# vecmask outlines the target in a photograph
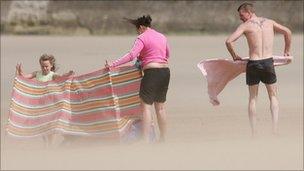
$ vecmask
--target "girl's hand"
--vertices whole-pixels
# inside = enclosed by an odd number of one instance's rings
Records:
[[[62,75],[63,76],[70,76],[76,73],[73,72],[75,71],[70,70],[69,72]]]
[[[17,63],[16,67],[15,76],[19,75],[19,63]]]
[[[23,73],[21,66],[21,63],[17,63],[16,68],[16,74],[15,72],[16,76],[19,75],[19,76],[24,74]]]
[[[68,73],[68,75],[74,75],[75,74],[74,71],[70,70]]]

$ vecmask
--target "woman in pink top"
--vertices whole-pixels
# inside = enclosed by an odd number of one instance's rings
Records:
[[[138,18],[134,20],[130,19],[127,19],[128,21],[136,26],[137,31],[139,35],[136,40],[130,52],[118,59],[112,63],[106,64],[106,67],[113,68],[131,61],[133,61],[136,57],[139,62],[144,73],[141,83],[139,96],[140,96],[142,105],[144,126],[143,127],[144,138],[149,142],[149,134],[151,126],[152,121],[151,108],[153,104],[157,115],[158,123],[160,130],[160,140],[164,141],[166,130],[166,114],[164,106],[165,106],[166,96],[168,88],[170,77],[170,71],[168,67],[169,50],[168,46],[167,39],[164,35],[150,28],[152,19],[149,15]]]

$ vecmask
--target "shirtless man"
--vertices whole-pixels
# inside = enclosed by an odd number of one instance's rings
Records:
[[[266,86],[270,102],[270,107],[272,118],[272,129],[274,134],[278,133],[277,132],[278,116],[279,109],[277,95],[276,76],[272,58],[273,46],[274,32],[283,33],[285,42],[284,56],[290,56],[291,35],[291,31],[287,28],[279,24],[272,20],[265,18],[261,17],[257,17],[254,11],[253,5],[250,3],[243,3],[238,9],[239,14],[240,18],[243,22],[230,37],[226,40],[226,44],[227,48],[231,55],[234,60],[243,60],[235,52],[232,45],[232,42],[236,41],[243,33],[247,40],[249,48],[249,60],[247,64],[246,73],[246,83],[249,88],[249,99],[248,110],[249,118],[252,132],[252,136],[256,134],[256,103],[258,92],[258,85],[261,80]]]

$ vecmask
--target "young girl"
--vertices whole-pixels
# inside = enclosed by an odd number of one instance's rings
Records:
[[[55,63],[55,59],[53,55],[44,54],[40,57],[39,61],[41,68],[41,70],[39,71],[35,71],[32,73],[28,74],[24,74],[21,67],[21,64],[17,64],[16,69],[16,75],[20,75],[26,78],[31,79],[35,79],[38,81],[45,82],[57,79],[57,78],[62,77],[56,73],[55,72],[56,68]],[[50,134],[43,136],[43,139],[46,147],[49,147],[52,143],[53,138],[53,134]],[[73,71],[69,71],[68,73],[61,75],[64,76],[69,76],[75,73]]]
[[[39,61],[41,68],[41,70],[39,71],[35,71],[32,73],[28,74],[24,74],[21,67],[21,64],[17,64],[16,69],[16,73],[17,75],[21,75],[26,78],[31,79],[35,78],[38,81],[45,82],[53,80],[60,77],[57,73],[55,73],[56,68],[55,63],[55,59],[53,55],[50,55],[44,54],[40,57]],[[61,76],[67,76],[74,74],[74,72],[73,71],[69,71],[69,72]]]

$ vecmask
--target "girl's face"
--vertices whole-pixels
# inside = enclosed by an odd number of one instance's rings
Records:
[[[52,70],[50,69],[54,66],[49,62],[51,61],[47,60],[46,61],[42,61],[40,62],[41,68],[42,73],[45,75],[50,74],[48,73]]]

